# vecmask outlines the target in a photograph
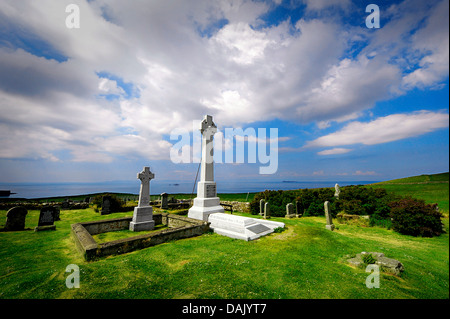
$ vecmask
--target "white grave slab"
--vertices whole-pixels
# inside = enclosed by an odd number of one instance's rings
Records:
[[[210,222],[210,228],[214,230],[215,233],[229,237],[248,241],[256,239],[271,233],[278,227],[285,227],[284,223],[253,218],[227,214],[223,213],[213,213],[209,215],[208,222]]]

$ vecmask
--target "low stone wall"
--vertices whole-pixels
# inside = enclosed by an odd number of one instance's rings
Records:
[[[250,203],[248,202],[230,201],[220,201],[220,203],[231,205],[232,205],[233,211],[237,211],[246,213],[250,213]]]
[[[172,214],[162,213],[152,215],[156,225],[161,224],[167,225],[170,228],[159,231],[104,243],[97,243],[92,236],[93,235],[106,232],[127,229],[132,218],[128,217],[97,221],[72,224],[71,229],[72,235],[78,248],[81,252],[86,260],[93,260],[100,257],[125,253],[145,248],[169,241],[197,236],[206,232],[209,228],[210,223]]]

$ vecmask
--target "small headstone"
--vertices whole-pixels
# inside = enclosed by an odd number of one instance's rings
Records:
[[[67,199],[63,201],[61,205],[61,208],[64,209],[68,209],[70,205],[68,199]]]
[[[55,213],[56,209],[53,208],[55,207],[47,207],[41,209],[39,217],[38,225],[39,226],[35,227],[35,231],[48,230],[55,230],[56,226],[54,225],[55,217]]]
[[[262,216],[264,215],[264,207],[265,203],[264,199],[261,199],[260,202],[260,211],[259,215]]]
[[[338,200],[340,192],[340,188],[338,184],[336,182],[335,187],[335,193],[334,195]]]
[[[51,209],[53,209],[54,219],[54,221],[58,221],[62,220],[60,218],[60,207],[58,206],[51,206],[50,210]]]
[[[292,218],[296,217],[296,214],[294,212],[294,207],[292,203],[288,203],[286,206],[286,213],[285,218]]]
[[[110,207],[111,209],[111,197],[107,195],[106,195],[102,197],[102,206],[101,215],[110,214],[111,212]]]
[[[266,202],[264,206],[264,219],[266,219],[270,218],[270,209],[269,202]]]
[[[330,204],[327,200],[324,204],[325,211],[326,223],[326,229],[333,231],[335,227],[335,226],[332,222],[332,218],[330,210]]]
[[[26,208],[21,206],[17,206],[12,208],[7,212],[6,217],[7,217],[6,222],[4,229],[6,231],[17,231],[24,230],[25,228],[25,220],[27,213],[28,213]]]
[[[297,201],[295,202],[296,206],[296,215],[297,217],[301,217],[303,214],[301,203],[300,201]]]
[[[168,194],[164,192],[161,195],[161,209],[168,209]]]

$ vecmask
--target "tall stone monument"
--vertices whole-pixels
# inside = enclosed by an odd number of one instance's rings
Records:
[[[151,172],[149,167],[144,167],[143,171],[137,174],[137,178],[141,180],[141,185],[140,189],[138,206],[134,208],[134,212],[132,221],[130,223],[129,229],[132,231],[137,231],[152,230],[155,223],[153,219],[153,208],[149,205],[150,199],[150,180],[154,178],[154,174]]]
[[[213,137],[217,130],[216,126],[212,120],[212,116],[206,115],[200,125],[200,131],[202,135],[202,145],[201,168],[201,175],[200,180],[197,185],[197,196],[194,200],[193,206],[189,210],[188,217],[205,221],[208,221],[208,216],[213,213],[223,213],[224,209],[220,204],[220,200],[217,194],[216,184],[214,180],[213,143]]]

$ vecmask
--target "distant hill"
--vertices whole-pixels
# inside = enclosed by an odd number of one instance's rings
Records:
[[[417,176],[409,177],[398,179],[376,183],[377,184],[417,184],[438,183],[448,183],[449,181],[449,172],[444,173],[427,175],[426,174]]]

